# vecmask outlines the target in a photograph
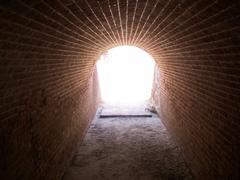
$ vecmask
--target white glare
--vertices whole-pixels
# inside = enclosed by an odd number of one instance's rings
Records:
[[[121,46],[111,49],[106,53],[101,56],[97,63],[97,67],[99,78],[100,87],[102,99],[105,103],[135,103],[144,101],[149,99],[151,95],[152,86],[154,71],[155,62],[151,56],[143,50],[133,46]]]

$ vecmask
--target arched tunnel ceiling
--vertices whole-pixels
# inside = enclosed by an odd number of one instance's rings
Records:
[[[16,57],[18,57],[18,63],[27,64],[36,64],[36,70],[45,68],[46,62],[51,62],[55,66],[52,71],[60,68],[64,69],[71,83],[67,85],[76,84],[80,85],[77,77],[81,77],[81,82],[86,83],[90,75],[91,70],[96,61],[103,52],[112,47],[125,44],[132,45],[142,48],[154,57],[160,68],[166,67],[175,71],[181,60],[188,64],[188,60],[195,64],[203,66],[205,62],[213,57],[223,61],[223,65],[228,65],[229,62],[236,63],[236,61],[226,61],[225,57],[229,58],[238,52],[239,36],[239,1],[215,0],[217,1],[201,0],[194,1],[190,0],[98,0],[35,0],[30,1],[26,0],[11,0],[1,4],[0,8],[1,22],[0,32],[1,40],[1,52],[7,64],[16,66]],[[183,65],[187,67],[182,68],[180,74],[193,64]],[[49,74],[45,74],[44,78],[50,82]],[[54,96],[59,89],[51,90]],[[61,91],[62,94],[67,91],[63,87]],[[49,89],[54,88],[49,84]],[[59,84],[61,84],[61,78],[59,78]],[[70,70],[65,69],[72,66]],[[56,81],[53,77],[51,81]]]
[[[23,29],[18,33],[29,32],[28,34],[24,33],[26,39],[38,42],[35,48],[47,48],[49,51],[57,49],[61,51],[62,48],[65,53],[80,56],[82,60],[96,60],[99,55],[107,49],[119,45],[128,44],[137,46],[146,50],[156,58],[160,56],[166,57],[195,54],[202,54],[203,50],[214,53],[216,51],[221,52],[223,47],[218,46],[224,41],[232,41],[232,33],[238,33],[239,23],[237,23],[237,18],[239,21],[239,10],[235,3],[230,3],[224,0],[208,1],[210,0],[139,0],[103,0],[99,1],[95,0],[44,0],[38,1],[16,0],[4,4],[11,8],[10,12],[5,13],[1,11],[2,17],[6,18],[4,24],[1,29],[8,28],[9,19],[15,23],[17,29]],[[14,33],[16,29],[9,29],[9,33]],[[15,18],[16,15],[21,15],[21,18]],[[37,41],[41,40],[42,44]]]

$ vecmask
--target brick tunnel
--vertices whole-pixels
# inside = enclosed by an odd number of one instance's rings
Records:
[[[211,0],[101,0],[31,0],[0,1],[0,58],[0,110],[1,123],[0,136],[0,179],[61,179],[66,168],[78,143],[83,137],[96,112],[100,98],[98,87],[98,79],[95,64],[100,55],[111,48],[122,45],[129,45],[138,47],[146,51],[156,60],[157,66],[155,74],[154,89],[152,97],[155,108],[169,131],[182,149],[185,159],[196,179],[239,179],[240,159],[240,127],[239,118],[240,112],[240,6],[239,1]]]

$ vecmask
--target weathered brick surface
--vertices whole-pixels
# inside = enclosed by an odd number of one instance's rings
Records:
[[[11,1],[1,1],[0,10],[0,114],[1,121],[0,142],[0,171],[10,179],[58,179],[78,140],[82,135],[96,108],[97,96],[97,84],[91,79],[95,62],[101,53],[112,47],[123,44],[135,45],[149,52],[155,59],[158,65],[159,74],[155,90],[154,100],[160,115],[168,128],[181,145],[187,161],[198,179],[239,179],[239,147],[240,127],[239,123],[240,95],[239,85],[240,79],[240,17],[238,0],[219,0],[215,1],[203,0],[194,1],[188,0],[106,0],[99,1],[93,0],[45,0],[39,1],[13,0]]]
[[[1,122],[1,136],[2,134],[1,144],[3,165],[4,179],[59,179],[63,173],[63,170],[77,145],[79,141],[83,136],[89,122],[95,114],[98,102],[98,89],[96,75],[96,71],[88,82],[85,88],[77,89],[70,97],[58,98],[53,98],[43,87],[38,91],[28,91],[20,96],[14,96],[14,102],[10,98],[7,103],[18,106],[6,109],[6,118],[3,117],[3,122]],[[8,115],[8,111],[13,112]]]

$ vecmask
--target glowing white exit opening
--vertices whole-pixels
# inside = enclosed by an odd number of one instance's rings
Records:
[[[97,67],[99,79],[101,94],[103,102],[108,103],[136,103],[144,101],[150,99],[151,94],[154,72],[155,61],[148,53],[141,49],[134,46],[120,46],[110,50],[101,56],[97,63]]]

